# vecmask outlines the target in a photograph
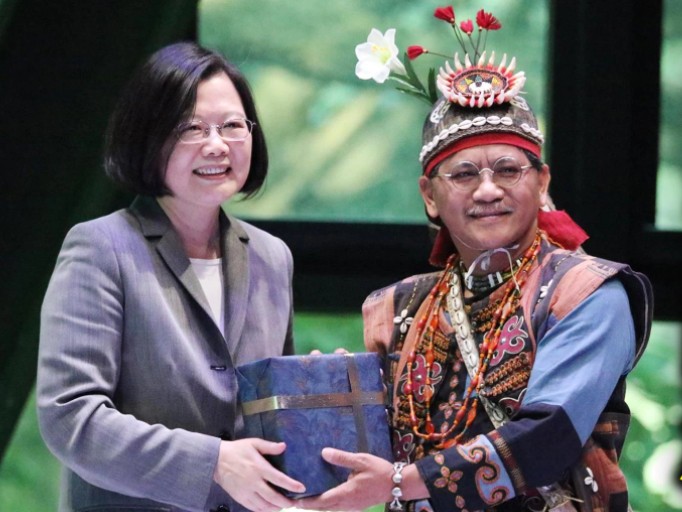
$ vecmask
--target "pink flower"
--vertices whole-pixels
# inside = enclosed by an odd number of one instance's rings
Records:
[[[497,18],[492,15],[492,13],[487,13],[482,9],[476,14],[476,22],[480,29],[493,30],[497,30],[501,28],[501,25]]]
[[[425,53],[429,53],[427,52],[429,51],[421,46],[413,45],[415,46],[409,46],[406,51],[409,59],[412,60],[416,59],[416,58]]]
[[[465,34],[470,35],[471,35],[474,29],[472,19],[471,21],[470,19],[462,22],[461,21],[460,28]]]
[[[455,17],[454,10],[452,6],[446,6],[444,7],[437,7],[434,11],[434,16],[437,18],[447,22],[454,25],[455,21]]]

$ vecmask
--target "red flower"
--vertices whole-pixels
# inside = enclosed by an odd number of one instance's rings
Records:
[[[406,51],[407,55],[410,60],[413,60],[421,55],[428,52],[429,51],[421,46],[415,46],[417,45],[414,46],[409,46]]]
[[[435,17],[442,20],[454,25],[455,21],[455,17],[454,10],[452,6],[448,6],[444,7],[437,7],[434,12]]]
[[[482,9],[476,14],[476,22],[480,29],[497,30],[501,28],[501,25],[497,18],[492,15],[492,13],[487,13]]]
[[[471,35],[474,29],[472,19],[471,21],[470,19],[462,22],[461,21],[460,28],[465,34],[470,35]]]

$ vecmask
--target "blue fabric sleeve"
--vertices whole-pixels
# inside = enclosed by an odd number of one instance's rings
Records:
[[[538,404],[559,406],[567,413],[582,443],[589,437],[598,418],[620,378],[632,369],[635,353],[635,333],[627,295],[621,283],[615,279],[606,282],[564,318],[551,327],[538,343],[536,357],[523,403],[524,407]]]
[[[573,463],[593,429],[620,378],[632,368],[635,355],[635,334],[626,291],[618,280],[606,282],[563,319],[549,319],[550,327],[539,341],[535,360],[522,406],[512,419],[495,431],[476,437],[466,444],[449,448],[437,454],[418,460],[416,464],[430,492],[430,502],[434,510],[454,510],[475,509],[497,505],[514,497],[518,490],[552,483]]]

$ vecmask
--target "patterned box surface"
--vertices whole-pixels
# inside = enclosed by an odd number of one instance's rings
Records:
[[[304,494],[286,493],[291,497],[301,497],[319,494],[345,481],[350,470],[325,463],[320,454],[323,447],[333,447],[353,452],[367,452],[392,461],[383,385],[381,380],[379,355],[372,353],[360,353],[351,355],[286,356],[266,359],[243,365],[237,369],[240,398],[243,406],[246,436],[286,442],[287,448],[283,455],[271,457],[272,464],[307,487]]]

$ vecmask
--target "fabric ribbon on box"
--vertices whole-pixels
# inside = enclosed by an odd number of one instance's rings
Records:
[[[267,359],[244,365],[237,370],[246,435],[288,444],[285,453],[271,458],[273,465],[306,485],[306,494],[288,494],[294,498],[319,494],[347,479],[349,470],[328,464],[320,456],[321,449],[330,446],[348,451],[371,453],[392,461],[384,396],[384,389],[380,373],[380,360],[377,354],[364,353],[360,354],[305,356],[286,356]]]

